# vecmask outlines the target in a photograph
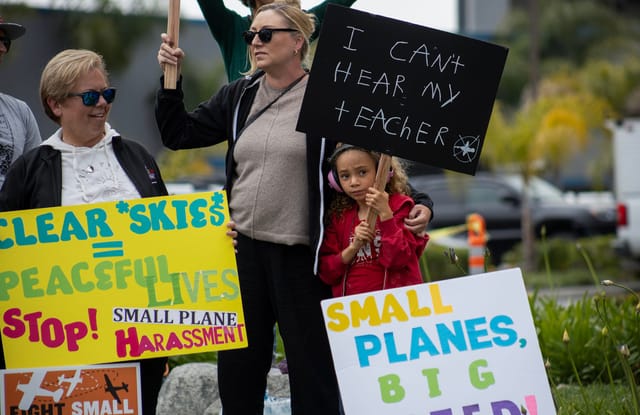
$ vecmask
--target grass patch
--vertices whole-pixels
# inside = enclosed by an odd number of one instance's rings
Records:
[[[560,385],[552,390],[552,394],[556,405],[557,415],[635,415],[636,413],[633,408],[632,398],[628,387],[623,385],[613,385],[592,384],[581,387],[574,385]],[[584,400],[584,395],[589,398]]]

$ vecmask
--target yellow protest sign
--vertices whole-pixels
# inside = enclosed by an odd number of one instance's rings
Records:
[[[0,213],[0,329],[8,368],[91,364],[246,347],[247,343],[233,244],[226,234],[229,218],[227,200],[224,192],[202,193]]]

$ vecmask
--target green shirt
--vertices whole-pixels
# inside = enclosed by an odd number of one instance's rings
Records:
[[[200,8],[212,34],[221,49],[227,75],[229,82],[242,77],[242,73],[247,71],[250,67],[247,51],[247,46],[241,34],[250,28],[251,16],[241,16],[234,11],[227,9],[222,0],[198,0]],[[357,0],[326,0],[309,10],[317,19],[316,31],[311,35],[311,42],[319,35],[320,26],[324,18],[327,5],[331,3],[349,7]]]

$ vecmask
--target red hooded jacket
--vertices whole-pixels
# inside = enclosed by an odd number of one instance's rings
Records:
[[[390,194],[389,204],[393,214],[393,218],[381,222],[378,217],[376,224],[376,237],[371,243],[361,248],[351,264],[343,264],[341,253],[348,246],[353,237],[353,232],[359,221],[357,204],[337,215],[333,214],[326,229],[320,252],[319,277],[327,284],[331,286],[334,297],[423,283],[419,265],[419,259],[429,239],[428,234],[420,238],[404,227],[404,221],[415,203],[410,197],[400,194]]]

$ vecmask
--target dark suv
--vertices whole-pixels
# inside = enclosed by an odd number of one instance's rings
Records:
[[[521,176],[508,174],[497,175],[477,172],[476,176],[457,174],[423,175],[410,177],[410,183],[418,190],[429,194],[434,202],[434,218],[428,229],[436,229],[464,224],[467,216],[472,213],[478,213],[484,217],[489,237],[488,245],[495,262],[499,263],[502,254],[522,240],[521,221],[521,206],[523,194],[523,181]],[[536,236],[539,237],[541,228],[546,225],[547,237],[559,236],[573,238],[592,235],[614,233],[616,224],[615,206],[593,207],[582,204],[568,202],[561,191],[550,183],[535,176],[529,183],[529,193],[532,218]]]

